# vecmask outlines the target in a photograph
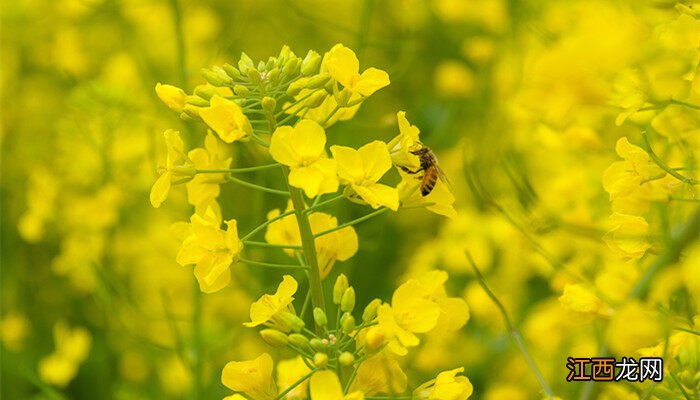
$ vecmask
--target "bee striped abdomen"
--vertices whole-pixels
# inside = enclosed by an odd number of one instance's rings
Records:
[[[436,184],[438,179],[438,173],[436,168],[426,168],[421,184],[421,192],[422,196],[427,196],[432,191]]]

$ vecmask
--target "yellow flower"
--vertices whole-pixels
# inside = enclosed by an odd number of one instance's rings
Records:
[[[184,152],[184,144],[177,131],[169,129],[164,134],[167,147],[166,167],[161,168],[161,174],[152,187],[150,194],[150,201],[153,207],[158,208],[167,197],[172,183],[181,183],[190,180],[195,174],[195,170],[191,160],[188,159]]]
[[[465,400],[469,398],[473,392],[473,386],[467,377],[457,374],[463,372],[465,368],[461,367],[449,371],[441,372],[436,378],[421,385],[413,392],[413,400]]]
[[[335,373],[329,370],[321,370],[313,374],[310,380],[310,396],[311,400],[364,400],[364,394],[358,391],[354,391],[345,396],[339,379]]]
[[[434,213],[450,218],[457,218],[457,212],[454,207],[455,197],[451,192],[448,185],[439,179],[431,192],[426,196],[422,196],[420,189],[421,184],[420,175],[411,174],[399,169],[399,173],[402,179],[397,188],[402,207],[409,207],[430,204],[424,208]]]
[[[255,327],[259,325],[267,323],[271,326],[285,332],[291,330],[286,319],[287,315],[295,315],[292,306],[293,296],[296,292],[298,287],[297,281],[291,275],[284,275],[282,281],[279,285],[274,295],[266,294],[250,306],[250,315],[251,321],[243,324],[248,327]]]
[[[322,280],[330,273],[336,261],[345,261],[354,256],[358,249],[358,238],[355,230],[352,225],[321,236],[314,239]],[[268,243],[291,246],[301,246],[301,237],[295,215],[289,215],[269,224],[265,234],[265,239]],[[317,212],[310,215],[309,220],[312,232],[316,234],[334,228],[338,226],[337,218],[331,215]],[[269,212],[267,218],[269,220],[280,215],[280,210],[275,209]],[[291,257],[295,257],[295,252],[291,249],[285,249],[284,252]],[[286,210],[292,209],[291,201]]]
[[[610,308],[593,293],[582,284],[567,284],[564,288],[563,294],[558,299],[562,306],[572,311],[583,314],[595,314],[606,315],[610,313]]]
[[[7,349],[13,351],[20,351],[24,346],[24,339],[28,336],[30,329],[30,324],[28,319],[22,314],[11,312],[3,317],[0,321],[0,343]]]
[[[393,165],[407,168],[412,171],[420,168],[419,156],[411,153],[412,150],[416,150],[416,146],[421,144],[419,139],[420,131],[416,126],[410,124],[406,117],[404,111],[398,111],[397,117],[400,133],[387,144]]]
[[[663,329],[655,319],[654,313],[639,302],[635,300],[625,305],[616,311],[611,320],[606,333],[606,340],[613,354],[621,356],[626,355],[632,355],[639,349],[653,345],[663,337]]]
[[[221,381],[225,386],[234,391],[243,393],[248,398],[252,400],[270,400],[276,398],[277,394],[277,388],[272,376],[273,366],[272,359],[268,353],[264,353],[254,360],[242,361],[232,361],[226,364],[222,372]]]
[[[285,388],[292,386],[296,382],[309,373],[310,370],[303,360],[301,356],[297,356],[297,357],[290,359],[279,361],[277,365],[277,381],[280,387]],[[291,400],[302,400],[307,398],[308,381],[304,381],[286,394],[285,398]]]
[[[210,100],[210,106],[200,110],[199,114],[202,119],[211,129],[215,131],[224,142],[229,143],[240,140],[245,140],[251,135],[253,130],[249,120],[244,114],[240,106],[234,102],[215,94]]]
[[[434,81],[437,92],[442,95],[450,97],[468,97],[474,92],[476,85],[476,80],[473,73],[464,63],[457,61],[444,61],[438,65],[435,71],[435,76]]]
[[[384,206],[394,211],[398,210],[399,202],[398,192],[395,188],[376,182],[392,167],[391,158],[385,143],[380,141],[374,141],[356,150],[352,148],[343,146],[331,146],[331,151],[337,163],[338,173],[341,182],[350,186],[352,190],[374,209]]]
[[[341,108],[336,110],[338,105],[335,97],[326,95],[320,105],[316,107],[310,107],[307,101],[315,99],[315,95],[312,95],[313,89],[303,89],[295,97],[297,103],[293,105],[289,103],[285,104],[286,113],[301,116],[306,119],[312,120],[320,124],[325,122],[324,128],[327,128],[339,121],[346,121],[352,119],[359,109],[360,104]],[[329,120],[328,116],[335,110],[335,112]],[[302,78],[298,81],[307,80],[310,78]],[[322,88],[319,92],[326,93]],[[303,101],[301,99],[308,99]]]
[[[612,227],[603,237],[603,239],[610,249],[618,256],[623,259],[627,260],[640,259],[651,246],[647,239],[649,232],[649,226],[647,222],[643,217],[616,213],[610,216],[609,221]]]
[[[226,222],[227,228],[225,232],[221,228],[221,216],[217,214],[213,207],[209,206],[201,213],[195,213],[190,220],[190,232],[184,240],[176,259],[179,264],[183,266],[191,264],[195,264],[194,274],[198,281],[201,290],[206,293],[212,293],[222,289],[230,283],[230,264],[237,262],[243,243],[238,239],[237,222],[233,219]]]
[[[61,321],[54,326],[54,339],[56,347],[55,352],[39,361],[39,375],[43,381],[49,384],[61,387],[65,386],[76,376],[80,364],[86,359],[90,349],[92,340],[90,333],[86,329],[78,327],[72,329],[65,322]]]
[[[275,161],[290,167],[289,184],[295,187],[303,189],[309,199],[321,194],[336,192],[338,188],[338,182],[336,172],[336,164],[334,160],[328,158],[325,150],[326,138],[324,129],[317,123],[311,120],[301,120],[295,127],[283,126],[276,129],[271,138],[269,150],[272,157]]]
[[[205,147],[193,149],[188,153],[188,157],[192,162],[195,169],[229,169],[232,159],[226,156],[224,147],[210,131],[205,138]],[[196,175],[191,181],[186,184],[187,189],[188,201],[191,205],[196,206],[207,199],[213,199],[217,198],[220,192],[220,183],[224,182],[226,178],[226,173],[201,173]]]
[[[185,100],[186,96],[185,92],[181,89],[177,87],[170,85],[165,84],[157,83],[155,90],[157,94],[161,101],[174,111],[178,113],[182,112],[185,105]]]
[[[351,94],[358,94],[363,97],[368,97],[378,90],[389,85],[390,81],[387,72],[374,68],[369,68],[360,74],[359,71],[359,61],[352,50],[340,44],[336,44],[324,57],[324,65],[333,79],[344,86]]]
[[[389,394],[396,393],[402,393],[406,390],[407,384],[407,376],[402,370],[398,362],[394,358],[390,357],[384,352],[380,352],[361,363],[357,370],[356,378],[350,388],[350,391],[358,391],[368,396],[372,396],[379,393],[385,393]]]

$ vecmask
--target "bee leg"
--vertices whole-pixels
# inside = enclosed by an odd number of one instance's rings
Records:
[[[420,168],[415,171],[412,171],[406,167],[402,166],[398,167],[400,168],[405,172],[409,174],[416,174],[424,170],[422,169],[424,168]]]

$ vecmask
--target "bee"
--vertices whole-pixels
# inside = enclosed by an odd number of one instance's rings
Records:
[[[437,158],[429,147],[425,146],[421,146],[419,149],[409,151],[412,154],[418,156],[420,164],[420,168],[414,171],[412,171],[405,167],[401,167],[404,171],[410,174],[416,174],[423,171],[423,175],[421,179],[421,183],[420,187],[422,196],[424,197],[431,193],[437,183],[438,178],[448,185],[450,184],[448,179],[438,164]]]

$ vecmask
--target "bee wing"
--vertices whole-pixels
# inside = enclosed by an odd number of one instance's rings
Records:
[[[442,169],[436,164],[435,166],[438,174],[438,177],[451,189],[452,189],[452,185],[451,183]]]

